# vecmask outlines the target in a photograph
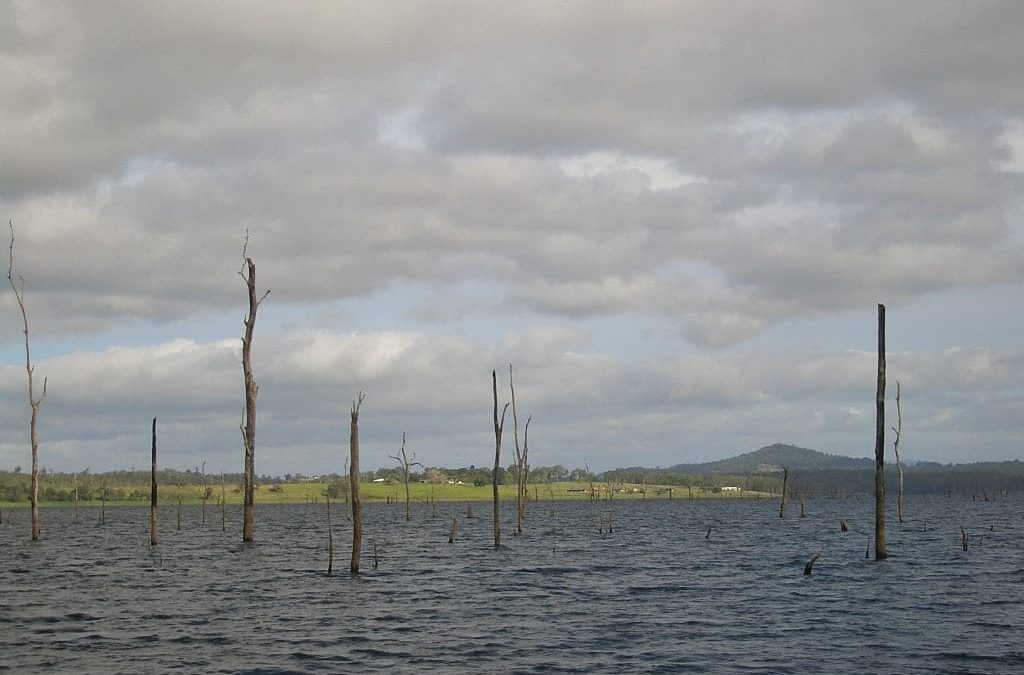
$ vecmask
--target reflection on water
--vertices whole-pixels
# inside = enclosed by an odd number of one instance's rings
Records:
[[[465,504],[418,505],[406,524],[403,505],[367,504],[362,576],[327,575],[324,505],[259,506],[255,546],[240,544],[240,512],[231,512],[226,534],[217,517],[201,526],[199,507],[184,510],[182,532],[175,531],[173,506],[161,512],[160,546],[150,550],[148,508],[112,508],[100,528],[94,510],[44,509],[44,541],[30,542],[25,510],[0,529],[0,671],[104,673],[170,672],[514,672],[985,673],[1024,673],[1024,549],[1021,499],[1012,496],[996,503],[921,497],[906,505],[912,521],[902,526],[889,519],[889,561],[865,560],[873,525],[872,502],[865,498],[810,500],[803,520],[793,511],[780,521],[777,506],[767,500],[564,502],[531,502],[526,534],[512,538],[508,522],[501,551],[490,547],[490,505],[477,504],[477,520],[465,520]],[[336,569],[347,570],[349,529],[335,510]],[[615,532],[598,534],[598,517],[612,509]],[[961,550],[960,526],[972,531],[971,550]],[[458,540],[447,545],[452,516],[459,518]],[[802,575],[807,559],[821,551],[812,576]],[[371,538],[376,542],[380,566],[373,570]],[[851,531],[840,533],[839,519],[847,519]]]

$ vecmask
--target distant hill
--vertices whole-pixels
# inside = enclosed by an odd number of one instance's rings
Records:
[[[784,465],[791,470],[825,470],[872,469],[875,461],[868,458],[854,458],[823,453],[812,449],[777,443],[750,452],[718,461],[695,464],[681,464],[670,467],[669,471],[687,474],[749,474],[781,472]]]

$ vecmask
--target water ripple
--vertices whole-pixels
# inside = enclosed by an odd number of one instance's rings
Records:
[[[199,507],[183,510],[183,531],[164,528],[157,548],[148,547],[148,509],[110,508],[104,528],[70,510],[46,510],[45,539],[33,544],[19,528],[0,527],[0,672],[420,673],[438,671],[532,673],[791,673],[900,672],[1018,673],[1024,671],[1020,590],[1024,577],[1020,501],[1010,498],[995,505],[920,497],[907,503],[918,522],[889,526],[890,559],[881,563],[863,558],[872,523],[871,500],[808,499],[808,517],[779,519],[771,501],[619,501],[597,505],[581,502],[531,504],[526,532],[492,548],[488,507],[477,505],[481,518],[466,521],[463,504],[415,505],[411,524],[396,505],[367,505],[362,576],[349,576],[344,520],[335,526],[336,574],[327,576],[323,509],[305,505],[259,507],[256,545],[239,544],[240,514],[233,510],[230,531],[200,521]],[[977,533],[977,544],[965,553],[960,546],[960,526]],[[614,513],[614,533],[597,532],[598,514]],[[452,516],[461,520],[457,542],[446,544]],[[803,576],[803,565],[814,552],[822,552],[811,576]],[[376,543],[379,568],[374,570],[371,536]],[[838,520],[847,519],[851,532],[840,533]],[[161,522],[174,522],[173,510]]]

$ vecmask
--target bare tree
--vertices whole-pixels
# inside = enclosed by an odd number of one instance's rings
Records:
[[[205,472],[206,461],[203,461],[201,467],[198,472],[200,476],[201,486],[200,496],[202,501],[202,510],[201,523],[205,525],[206,521],[207,507],[208,498],[212,495],[212,488],[209,484]]]
[[[401,447],[398,454],[388,456],[397,461],[402,472],[405,489],[405,520],[410,522],[410,490],[409,486],[412,466],[424,466],[419,462],[415,460],[415,452],[410,458],[405,451],[406,435],[403,430]]]
[[[529,471],[528,456],[528,428],[532,417],[528,417],[525,426],[522,446],[520,446],[518,430],[518,422],[515,393],[513,378],[512,365],[509,364],[509,378],[514,427],[515,461],[517,493],[517,533],[522,534],[526,507]]]
[[[506,413],[509,406],[507,402],[503,408],[499,423],[496,377],[496,371],[492,370],[492,384],[494,405],[493,410],[493,418],[495,438],[495,457],[492,475],[493,503],[493,528],[495,549],[501,547],[500,511],[498,484],[498,474],[500,467],[500,458],[501,440]]]
[[[99,525],[105,525],[105,508],[108,495],[108,490],[105,478],[101,484],[101,509],[99,521]],[[180,528],[180,514],[179,516],[179,530]],[[180,504],[179,509],[180,511]]]
[[[151,465],[151,510],[150,514],[151,536],[150,546],[156,546],[158,543],[158,516],[157,512],[158,502],[157,467],[157,419],[155,416],[152,421]]]
[[[181,490],[183,483],[179,481],[176,484],[177,491],[176,496],[177,501],[176,520],[176,527],[177,531],[181,531],[181,508],[182,504],[181,495]]]
[[[787,467],[783,464],[783,471],[784,473],[783,478],[782,493],[780,505],[779,517],[782,518],[784,515],[785,508],[787,504],[787,487],[789,471]]]
[[[224,473],[222,470],[221,473],[222,484],[221,503],[222,531],[226,531],[226,485]]]
[[[325,490],[326,506],[327,529],[328,539],[328,563],[327,574],[330,575],[333,573],[333,555],[334,553],[330,503],[330,495],[329,491]]]
[[[350,417],[350,463],[351,509],[353,528],[352,554],[350,568],[351,574],[358,574],[360,565],[362,534],[362,511],[359,487],[359,447],[358,422],[360,407],[365,398],[364,392],[359,392],[357,400],[352,403]]]
[[[246,283],[248,294],[248,314],[244,322],[245,331],[242,341],[242,360],[244,380],[245,406],[243,422],[240,426],[244,444],[243,542],[250,543],[254,540],[254,530],[255,476],[254,463],[256,420],[256,404],[258,388],[253,375],[251,349],[258,308],[262,302],[269,294],[270,289],[257,298],[255,266],[251,258],[246,255],[249,236],[247,231],[242,253],[243,264],[238,273]]]
[[[904,474],[899,452],[899,445],[901,437],[902,420],[901,409],[901,383],[897,380],[897,394],[895,399],[897,408],[897,425],[892,428],[894,435],[894,452],[898,474],[898,519],[900,523],[905,523],[904,510]]]
[[[23,331],[25,340],[25,359],[27,375],[28,397],[31,412],[30,421],[31,469],[30,488],[31,522],[31,540],[39,540],[41,527],[38,504],[39,470],[37,421],[39,409],[47,394],[47,380],[45,376],[41,395],[37,398],[34,391],[34,366],[31,361],[30,351],[29,326],[24,296],[24,278],[19,275],[20,285],[15,283],[13,274],[14,246],[15,239],[13,221],[9,221],[10,232],[9,265],[7,277],[11,288],[15,295],[23,320]]]
[[[887,559],[887,552],[885,528],[885,503],[886,489],[884,469],[885,391],[886,352],[885,337],[885,308],[884,304],[878,304],[878,354],[876,400],[876,432],[875,455],[875,560]]]

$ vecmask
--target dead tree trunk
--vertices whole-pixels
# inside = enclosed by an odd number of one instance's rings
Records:
[[[333,556],[334,552],[333,541],[333,536],[331,519],[330,498],[329,491],[325,491],[327,515],[328,552],[328,563],[327,574],[330,575],[333,573]]]
[[[517,517],[516,521],[518,534],[522,534],[526,508],[529,472],[528,455],[528,428],[532,417],[528,417],[524,430],[524,437],[522,447],[519,442],[517,409],[513,379],[512,366],[510,363],[509,368],[509,377],[514,427],[514,441],[517,495]]]
[[[47,394],[47,378],[44,379],[41,395],[37,398],[34,391],[34,366],[31,361],[29,334],[29,326],[24,298],[24,278],[19,276],[20,286],[15,283],[13,275],[13,252],[15,240],[13,222],[9,220],[10,238],[8,280],[21,312],[24,337],[28,393],[28,399],[30,406],[30,438],[31,460],[30,497],[31,523],[31,540],[38,540],[41,532],[41,525],[38,504],[39,470],[37,421],[39,409]]]
[[[819,559],[821,554],[819,553],[814,554],[810,560],[805,564],[804,575],[811,575],[814,563]]]
[[[899,444],[901,437],[902,420],[901,409],[901,384],[897,380],[897,394],[895,399],[897,410],[897,425],[891,429],[894,431],[894,453],[897,467],[898,477],[898,520],[901,524],[905,522],[904,509],[904,474],[899,452]]]
[[[152,421],[151,467],[151,510],[150,517],[151,535],[150,542],[151,546],[156,546],[158,542],[158,495],[157,472],[157,419],[155,416]]]
[[[177,531],[181,531],[181,488],[183,484],[179,481],[176,485],[177,489],[177,504],[176,521]]]
[[[257,297],[255,266],[251,258],[246,257],[248,234],[247,232],[242,254],[244,262],[239,274],[243,279],[247,287],[249,309],[244,324],[245,329],[242,344],[242,360],[244,381],[245,403],[244,420],[240,427],[244,444],[243,515],[243,543],[251,543],[254,539],[255,472],[254,463],[256,423],[256,404],[258,393],[258,388],[253,375],[251,352],[254,329],[259,306],[271,291],[267,290],[261,297]]]
[[[875,560],[882,560],[887,558],[887,552],[885,528],[885,502],[886,490],[884,470],[885,390],[886,353],[885,336],[885,308],[884,304],[878,304],[878,355],[876,401],[875,481]]]
[[[359,574],[362,537],[362,511],[359,487],[359,448],[358,421],[360,408],[365,396],[361,391],[356,400],[352,404],[350,414],[350,476],[351,498],[351,511],[353,527],[352,555],[350,565],[351,574]]]
[[[222,524],[222,531],[226,531],[226,484],[223,470],[221,473],[222,483],[221,508]]]
[[[398,463],[403,475],[405,491],[405,521],[410,522],[410,488],[409,486],[412,466],[418,466],[422,467],[423,465],[415,460],[415,452],[412,457],[408,457],[405,449],[406,439],[406,435],[403,430],[400,452],[395,455],[388,455]]]
[[[499,423],[496,378],[496,371],[492,370],[493,408],[493,419],[495,438],[495,456],[492,477],[493,505],[493,523],[494,545],[496,549],[501,547],[500,510],[498,484],[498,474],[500,467],[500,459],[501,439],[505,417],[509,404],[504,404]]]
[[[783,478],[782,493],[780,505],[779,517],[783,518],[785,509],[787,502],[788,468],[783,465],[783,471],[784,473]]]
[[[202,495],[202,514],[201,523],[205,526],[207,511],[207,503],[210,495],[211,489],[206,480],[205,469],[206,464],[205,460],[202,464],[201,473]]]
[[[457,530],[457,519],[453,516],[452,524],[448,541],[449,544],[453,544],[455,542]]]

